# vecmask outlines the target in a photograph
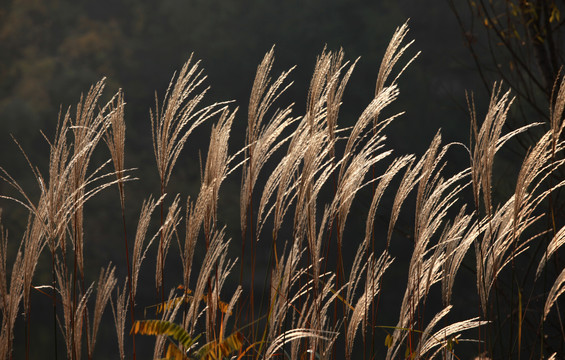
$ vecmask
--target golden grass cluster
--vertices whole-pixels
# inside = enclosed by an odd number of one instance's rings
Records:
[[[400,114],[385,116],[387,107],[399,97],[398,78],[417,55],[406,60],[408,26],[398,27],[385,53],[377,77],[375,95],[352,127],[340,127],[339,116],[344,91],[358,61],[346,62],[344,53],[324,50],[318,59],[312,76],[304,114],[295,117],[292,105],[276,107],[288,86],[292,68],[273,78],[274,48],[268,52],[258,67],[249,102],[245,146],[232,154],[229,150],[230,132],[239,110],[228,102],[205,106],[204,76],[198,62],[188,59],[150,115],[154,153],[160,180],[159,199],[148,196],[140,209],[136,234],[128,238],[126,223],[127,182],[137,180],[125,164],[125,101],[121,90],[104,106],[98,105],[105,81],[98,82],[78,104],[76,113],[62,116],[50,146],[48,174],[41,173],[26,156],[40,192],[35,200],[2,167],[0,177],[19,194],[1,196],[28,209],[27,230],[17,238],[0,228],[0,359],[27,357],[34,341],[28,335],[35,322],[29,292],[39,290],[50,296],[53,310],[52,337],[62,339],[64,350],[54,347],[54,356],[94,359],[97,336],[106,307],[111,307],[116,331],[116,358],[149,358],[136,352],[136,337],[155,334],[154,358],[188,358],[319,359],[385,356],[389,359],[458,358],[459,342],[473,342],[473,356],[488,358],[496,351],[505,355],[537,350],[536,356],[559,356],[554,339],[546,335],[544,324],[553,321],[561,325],[556,342],[565,341],[559,314],[559,297],[565,290],[565,270],[546,270],[565,242],[565,228],[557,228],[551,198],[565,183],[562,177],[565,82],[556,83],[554,104],[550,107],[551,123],[523,159],[513,194],[506,200],[493,196],[493,169],[497,152],[511,139],[539,123],[504,133],[504,125],[513,101],[509,92],[503,93],[501,85],[495,85],[485,119],[478,120],[472,99],[468,100],[471,117],[471,144],[443,143],[439,131],[423,155],[394,156],[386,147],[385,128]],[[101,268],[98,281],[88,284],[85,279],[85,204],[103,189],[117,186],[123,221],[124,263]],[[390,252],[400,213],[413,194],[415,201],[412,240],[404,293],[397,309],[379,308],[380,300],[388,295],[381,283],[395,260]],[[180,194],[168,194],[168,184],[189,137],[203,122],[213,122],[198,195],[183,202]],[[222,183],[241,172],[240,212],[241,239],[229,239],[218,217]],[[476,296],[475,317],[459,319],[452,314],[454,287],[464,262],[477,281],[466,296]],[[539,310],[515,276],[515,261],[528,256],[535,260],[533,283],[543,278],[546,286],[535,294],[544,300]],[[372,194],[366,214],[364,236],[353,238],[347,228],[352,207],[359,193]],[[152,303],[138,297],[140,271],[149,258],[154,265],[156,297]],[[504,327],[498,305],[501,273],[511,277],[509,327]],[[375,234],[376,213],[386,192],[393,197],[387,232]],[[468,153],[469,166],[446,176],[447,153],[453,148]],[[182,265],[181,287],[166,289],[167,258],[176,257]],[[37,284],[36,267],[43,252],[51,258],[52,283]],[[112,157],[99,168],[92,169],[91,158],[103,139]],[[257,246],[270,248],[270,268],[257,270]],[[510,350],[499,351],[497,328],[510,328]],[[398,312],[396,324],[378,323],[378,312]],[[343,256],[344,245],[357,248],[353,260]],[[230,244],[240,241],[240,257],[231,257]],[[141,310],[157,303],[159,311],[144,317]],[[26,336],[24,349],[14,349],[15,337]],[[231,295],[222,290],[227,282],[237,285]],[[119,278],[116,267],[127,267],[127,277]],[[15,257],[8,258],[9,246],[18,249]],[[14,333],[18,321],[27,332]],[[194,260],[199,246],[204,259]],[[267,300],[256,304],[261,294]],[[431,298],[432,290],[442,294]]]

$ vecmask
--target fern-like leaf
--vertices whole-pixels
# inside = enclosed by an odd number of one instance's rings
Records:
[[[177,347],[177,345],[171,342],[168,347],[167,350],[165,359],[168,360],[186,360],[190,359]]]
[[[176,297],[166,301],[160,303],[149,307],[156,307],[156,313],[158,314],[175,307],[182,302],[189,303],[193,300],[193,296],[187,295]],[[218,299],[217,304],[218,308],[222,313],[226,313],[228,309],[229,305],[225,302]],[[208,295],[204,294],[200,299],[208,304]],[[231,316],[231,311],[230,314]]]
[[[221,359],[229,356],[232,352],[238,351],[242,349],[244,338],[241,333],[236,331],[226,338],[223,339],[219,342],[215,340],[203,346],[198,350],[197,357],[202,360],[212,360]]]
[[[191,336],[187,331],[177,324],[163,320],[138,320],[133,325],[130,334],[153,335],[166,335],[171,337],[186,348],[190,348],[195,342],[198,337],[194,339]]]

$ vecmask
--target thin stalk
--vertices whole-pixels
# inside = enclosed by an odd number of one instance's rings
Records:
[[[30,338],[30,333],[31,329],[30,328],[31,308],[28,308],[26,312],[26,317],[25,338],[25,360],[29,360],[29,356]],[[11,354],[11,359],[13,359],[13,357]]]
[[[52,304],[53,312],[53,325],[54,347],[54,359],[56,360],[58,359],[57,338],[57,311],[56,296],[57,296],[55,288],[56,288],[56,284],[55,261],[55,254],[53,248],[52,255],[52,292],[53,306]]]
[[[261,343],[266,342],[267,333],[268,333],[270,318],[271,320],[272,308],[273,308],[275,299],[272,302],[269,301],[269,304],[267,314],[267,318],[262,333],[261,339]],[[274,249],[271,249],[267,268],[269,269],[271,268]],[[259,306],[260,312],[262,312],[263,304],[266,291],[263,291],[261,295],[261,301]],[[266,270],[264,284],[267,284],[269,281],[269,272]],[[259,328],[260,324],[257,322],[257,333],[259,332]],[[270,288],[275,289],[271,283]],[[280,287],[280,280],[279,282],[279,289]],[[251,338],[255,340],[255,337]],[[280,294],[278,291],[277,289],[277,293]],[[253,325],[253,330],[255,327]],[[260,350],[258,354],[260,354]]]
[[[380,295],[381,291],[379,291],[377,301],[375,304],[375,298],[372,296],[371,305],[371,354],[373,359],[375,355],[375,347],[376,337],[375,328],[377,311],[380,299]],[[371,176],[372,180],[373,180],[371,184],[372,198],[374,198],[376,190],[375,177],[375,166],[374,163],[371,167]],[[371,250],[372,254],[375,254],[375,239],[374,228],[371,231]],[[375,283],[373,277],[372,284],[373,290],[375,287]],[[368,256],[368,248],[366,251],[366,256]],[[373,135],[376,131],[373,127]]]
[[[250,308],[251,322],[254,323],[255,319],[254,314],[255,316],[254,305],[254,297],[255,275],[255,247],[254,243],[255,243],[253,236],[253,228],[252,215],[250,218],[251,229],[250,230],[251,252],[251,277],[250,300]],[[252,338],[255,339],[256,332],[255,331],[256,327],[252,327]],[[251,202],[252,205],[252,199]]]
[[[320,311],[319,307],[320,305],[317,300],[319,297],[319,292],[320,294],[318,279],[314,279],[313,283],[314,287],[314,293],[313,298],[315,302],[316,306],[314,313],[315,320],[315,324],[320,324]],[[311,249],[309,245],[313,243],[318,240],[314,238],[310,241],[308,241],[308,249],[310,253],[310,256],[312,268],[319,265],[314,263],[315,259],[313,253],[317,249]],[[308,228],[312,228],[311,222],[314,221],[310,205],[308,207]],[[315,355],[316,349],[312,349],[310,359],[313,360]],[[310,232],[309,230],[307,236],[309,236]],[[347,324],[345,328],[347,329]],[[310,198],[308,202],[310,202]],[[315,227],[315,223],[313,226]]]
[[[90,347],[90,342],[87,340],[90,338],[89,331],[89,320],[88,316],[87,309],[88,308],[84,307],[83,312],[83,316],[86,335],[86,340],[87,338],[86,344],[87,354],[91,354]],[[85,283],[84,276],[85,275],[81,274],[81,278],[82,288],[85,289]],[[81,354],[77,354],[79,359],[81,356]],[[92,360],[91,356],[90,358],[89,356],[89,360]]]
[[[122,223],[124,230],[124,242],[126,253],[126,261],[128,269],[128,276],[129,298],[130,307],[131,323],[134,324],[135,322],[135,315],[133,297],[133,286],[131,280],[131,264],[129,258],[129,251],[127,231],[125,209],[122,203]],[[131,334],[133,345],[133,360],[135,360],[135,333]],[[123,192],[122,188],[119,192]]]
[[[123,183],[119,181],[118,185],[118,189],[120,193],[120,201],[122,216],[122,223],[123,227],[124,241],[126,260],[128,276],[129,297],[130,303],[130,312],[132,324],[136,323],[135,322],[135,313],[134,308],[133,289],[131,271],[131,264],[129,256],[129,249],[127,231],[126,221],[125,214],[125,196],[124,192]],[[136,359],[136,354],[135,333],[132,333],[132,340],[133,346],[132,355],[134,360]]]
[[[75,350],[74,333],[74,315],[76,308],[76,299],[77,287],[76,289],[77,269],[78,266],[77,261],[77,256],[82,250],[80,242],[78,238],[76,226],[78,220],[78,216],[76,212],[73,215],[74,238],[75,248],[75,252],[73,262],[73,275],[72,279],[73,293],[73,297],[71,313],[71,332],[73,341],[71,341],[72,347],[72,353],[73,359],[77,359],[76,348]],[[66,256],[63,256],[63,262],[65,263]],[[75,183],[75,188],[79,188],[78,187]],[[65,277],[66,275],[67,271],[65,271]]]
[[[245,256],[246,236],[246,230],[242,228],[241,235],[241,242],[242,246],[241,247],[241,255],[240,270],[239,285],[242,285],[243,276],[244,262]]]
[[[498,285],[498,281],[495,277],[494,281],[495,293],[495,300],[497,316],[498,324],[498,335],[497,335],[499,339],[502,339],[502,326],[501,319],[499,292],[502,290],[499,290]],[[502,341],[498,341],[500,348],[502,354],[504,351],[502,343]],[[491,344],[491,354],[493,353],[495,344]]]
[[[158,253],[161,265],[161,288],[157,289],[157,295],[159,298],[159,290],[160,290],[161,303],[165,303],[164,290],[164,256],[163,252],[164,232],[163,226],[164,222],[164,205],[162,201],[160,204],[160,235]],[[162,177],[161,182],[161,186],[160,190],[161,192],[161,197],[163,197],[165,193],[164,179]]]
[[[250,228],[249,234],[251,245],[251,277],[250,300],[250,304],[248,316],[248,319],[251,318],[251,323],[255,323],[254,313],[255,315],[254,306],[254,295],[255,273],[255,245],[254,247],[255,239],[253,217],[253,202],[252,181],[249,181],[247,192],[250,196],[247,200],[248,204],[247,208],[248,214],[249,230]],[[240,286],[242,282],[243,270],[243,263],[246,239],[247,239],[247,230],[242,230],[242,239],[243,243],[242,248],[242,255],[240,277]],[[248,159],[250,179],[253,179],[253,156],[254,146],[252,143],[250,146]],[[256,331],[256,326],[251,326],[252,335],[252,339],[255,339]],[[275,244],[275,253],[276,251],[276,242]]]
[[[74,261],[74,265],[73,288],[73,305],[72,314],[74,314],[77,305],[76,302],[76,284],[78,281],[76,274],[77,274],[77,257],[75,252]],[[86,342],[87,353],[89,354],[91,353],[90,349],[89,336],[89,322],[87,314],[87,309],[85,306],[82,313],[83,319],[83,323],[85,328],[86,336],[87,341]],[[80,277],[81,289],[86,289],[85,284],[85,279],[84,274],[81,270]],[[73,343],[73,354],[77,359],[81,358],[81,354],[76,353],[74,341]],[[81,247],[78,251],[82,251],[82,238],[79,242],[77,238],[75,243]],[[75,237],[78,232],[77,228],[75,231]]]
[[[324,272],[327,272],[327,268],[329,261],[330,247],[332,238],[333,226],[333,221],[329,221],[329,227],[326,239],[327,239],[327,243],[324,258],[326,259],[324,267]],[[337,193],[337,176],[335,172],[332,174],[333,184],[333,198],[335,198]],[[337,302],[338,301],[334,302],[333,323],[336,324],[337,322]],[[332,355],[335,359],[335,345],[332,348]],[[336,284],[337,289],[338,284]]]

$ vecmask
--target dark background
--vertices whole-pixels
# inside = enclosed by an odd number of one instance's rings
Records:
[[[106,96],[108,100],[119,88],[124,88],[126,103],[126,168],[138,168],[133,174],[141,180],[127,186],[126,203],[133,232],[142,199],[160,191],[151,140],[149,110],[155,106],[155,91],[162,100],[172,75],[192,54],[201,60],[211,88],[205,104],[233,99],[240,108],[233,127],[231,146],[237,150],[243,145],[248,99],[257,66],[267,51],[275,44],[274,75],[297,64],[291,76],[294,84],[279,104],[295,102],[295,115],[303,112],[309,82],[317,56],[326,45],[331,50],[344,49],[346,60],[361,58],[346,90],[340,120],[341,127],[352,124],[372,98],[380,61],[395,29],[409,19],[409,39],[416,39],[405,59],[421,49],[422,53],[400,80],[400,97],[389,112],[407,111],[388,128],[388,147],[395,149],[395,154],[423,153],[440,127],[445,142],[456,141],[468,143],[469,125],[464,90],[476,90],[479,117],[486,111],[486,94],[469,57],[464,38],[446,1],[396,0],[304,0],[300,1],[260,0],[223,1],[219,0],[146,0],[52,1],[0,1],[0,164],[32,194],[37,191],[31,171],[11,137],[16,138],[31,160],[42,171],[46,171],[48,146],[40,131],[53,138],[59,112],[75,105],[93,83],[107,76]],[[120,211],[115,189],[111,189],[87,205],[86,258],[92,280],[98,275],[98,269],[109,261],[122,263]],[[191,137],[175,168],[168,192],[196,196],[199,185],[199,151],[206,152],[209,127],[203,127],[200,133]],[[237,238],[239,233],[239,177],[233,175],[223,187],[220,221],[228,224],[229,236]],[[2,199],[3,218],[15,240],[24,228],[27,217],[24,209]],[[117,354],[112,326],[108,325],[100,335],[95,354],[112,358]],[[32,352],[37,357],[50,341],[49,331],[37,329]],[[390,292],[396,285],[401,289],[407,275],[396,269],[387,280]],[[400,303],[393,298],[387,302],[390,325],[394,325]],[[49,282],[50,272],[47,265],[38,269],[37,284]],[[152,266],[145,262],[148,291],[153,292]],[[457,169],[468,165],[462,150]],[[1,194],[12,194],[5,183],[0,183]],[[408,242],[399,242],[399,257]],[[351,231],[355,232],[356,221],[352,220]],[[357,225],[364,226],[364,219],[358,219]],[[121,269],[119,286],[125,275]],[[361,204],[359,213],[367,213]],[[105,317],[111,319],[108,307]],[[401,226],[410,220],[400,220]]]

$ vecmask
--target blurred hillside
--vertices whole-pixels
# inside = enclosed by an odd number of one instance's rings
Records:
[[[131,186],[132,199],[142,201],[135,195],[137,185],[144,192],[157,190],[157,171],[147,164],[154,163],[150,134],[149,109],[155,107],[155,95],[162,99],[172,75],[194,53],[195,59],[200,59],[208,77],[205,86],[212,86],[206,102],[233,100],[240,108],[234,125],[232,143],[239,147],[243,144],[248,99],[256,68],[266,51],[275,45],[275,73],[297,66],[291,77],[294,82],[280,105],[296,102],[294,115],[302,115],[308,86],[316,57],[325,46],[334,50],[343,47],[347,59],[352,61],[361,56],[344,96],[344,103],[340,116],[341,126],[351,125],[373,96],[378,65],[391,35],[396,27],[410,19],[410,37],[416,41],[411,52],[423,52],[401,80],[401,99],[394,104],[394,110],[407,112],[388,128],[389,146],[399,153],[422,152],[440,127],[445,140],[468,142],[468,122],[464,93],[465,89],[481,89],[473,67],[464,64],[468,55],[454,18],[445,2],[430,3],[413,0],[350,1],[340,0],[276,1],[248,0],[235,2],[166,0],[161,2],[124,0],[80,1],[5,1],[0,7],[0,137],[1,165],[32,191],[36,186],[24,158],[10,137],[15,137],[32,161],[40,166],[48,160],[45,154],[47,144],[39,130],[52,138],[60,111],[66,112],[92,84],[104,77],[108,79],[105,93],[108,98],[119,88],[124,89],[126,98],[127,150],[126,167],[140,169],[134,174],[144,181]],[[185,194],[199,185],[199,159],[181,157],[172,181],[181,187],[170,189]],[[195,154],[206,149],[207,129],[204,136],[193,136],[184,153]],[[13,220],[22,219],[23,209],[15,209],[4,216]],[[236,213],[227,218],[237,222]],[[5,184],[0,184],[0,190],[7,191]],[[240,185],[236,179],[234,189]]]
[[[455,110],[463,101],[464,89],[473,88],[473,71],[461,63],[466,56],[462,38],[446,4],[439,2],[432,4],[413,1],[240,1],[236,2],[167,0],[156,3],[151,1],[26,1],[5,1],[0,10],[0,114],[3,152],[13,148],[8,134],[13,134],[29,152],[40,136],[37,129],[53,130],[59,110],[77,102],[80,93],[102,77],[108,77],[108,95],[120,88],[125,89],[128,105],[129,146],[136,147],[147,142],[148,110],[154,106],[154,91],[163,94],[172,74],[192,53],[202,61],[212,87],[210,101],[234,99],[244,111],[256,67],[265,52],[276,44],[276,67],[280,70],[299,65],[293,76],[295,83],[288,97],[294,101],[304,98],[315,59],[326,43],[329,49],[344,48],[347,59],[362,58],[352,80],[355,84],[346,93],[344,118],[352,118],[372,96],[378,62],[394,29],[410,18],[411,35],[416,41],[415,48],[424,52],[406,78],[399,106],[409,113],[400,123],[422,136],[412,139],[391,136],[402,150],[422,149],[438,126],[449,129],[466,126],[464,113]],[[296,107],[298,113],[304,106],[299,102]]]

